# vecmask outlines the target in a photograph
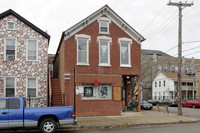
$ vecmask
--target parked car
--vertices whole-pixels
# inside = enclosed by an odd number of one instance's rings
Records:
[[[20,128],[35,127],[39,127],[42,133],[54,133],[57,127],[57,126],[61,125],[72,124],[76,123],[75,117],[74,114],[74,107],[70,106],[56,107],[34,107],[28,108],[24,107],[24,102],[23,98],[13,97],[7,97],[5,98],[0,98],[0,119],[0,128]]]
[[[188,100],[190,101],[182,102],[182,106],[185,107],[199,108],[200,106],[200,102],[197,100]]]
[[[144,110],[152,110],[153,106],[152,104],[147,102],[148,101],[142,100],[140,101],[141,109]]]
[[[160,103],[158,102],[160,101],[150,99],[148,100],[147,101],[147,102],[152,104],[154,106]]]
[[[159,104],[162,105],[167,105],[175,107],[177,107],[178,103],[177,100],[167,99],[162,100]]]

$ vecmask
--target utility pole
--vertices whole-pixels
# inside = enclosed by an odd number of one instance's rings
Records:
[[[182,91],[181,87],[182,83],[181,71],[182,61],[182,9],[186,7],[189,7],[193,5],[193,1],[192,3],[186,3],[188,2],[183,3],[180,1],[179,3],[171,2],[171,0],[170,0],[168,4],[170,6],[177,6],[179,9],[179,20],[178,35],[178,110],[177,114],[180,115],[182,115],[182,94],[181,90]]]

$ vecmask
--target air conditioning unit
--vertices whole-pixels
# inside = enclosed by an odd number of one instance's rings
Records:
[[[10,61],[14,61],[15,60],[15,56],[13,55],[7,55],[7,60]]]

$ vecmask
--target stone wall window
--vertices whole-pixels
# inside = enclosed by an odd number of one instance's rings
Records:
[[[6,40],[5,45],[5,60],[11,61],[15,60],[16,48],[16,40],[14,39],[6,39],[5,42]]]
[[[7,24],[7,30],[15,30],[15,23],[14,22],[8,21]]]
[[[75,37],[77,41],[77,65],[89,65],[89,44],[90,36],[83,34],[77,34]]]
[[[27,60],[29,61],[33,61],[37,60],[37,52],[38,54],[37,49],[37,41],[35,40],[28,40],[27,43]]]
[[[6,77],[5,80],[5,96],[8,97],[14,97],[15,95],[15,77]]]
[[[30,97],[28,96],[32,97],[36,97],[37,95],[36,94],[37,86],[36,88],[37,84],[37,79],[35,78],[27,78],[27,96]]]
[[[92,99],[90,100],[95,99],[112,99],[112,87],[113,86],[109,85],[102,84],[98,86],[94,86],[93,84],[89,84],[87,85],[83,85],[84,87],[84,94],[82,95],[82,99]]]

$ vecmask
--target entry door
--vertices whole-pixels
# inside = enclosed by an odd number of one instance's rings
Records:
[[[0,128],[8,128],[8,110],[6,106],[6,99],[0,99]]]

